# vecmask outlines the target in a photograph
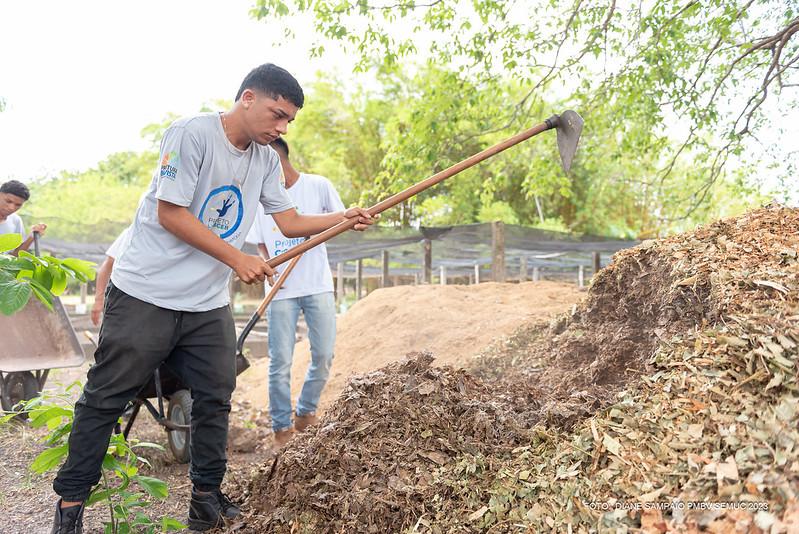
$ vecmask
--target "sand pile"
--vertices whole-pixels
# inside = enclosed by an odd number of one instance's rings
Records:
[[[799,525],[796,489],[799,485],[799,393],[796,368],[799,352],[799,212],[775,206],[620,253],[593,285],[586,303],[550,326],[528,325],[484,355],[475,369],[481,380],[458,370],[428,368],[424,357],[391,366],[354,381],[316,429],[291,442],[276,466],[264,465],[244,489],[248,507],[244,532],[393,532],[412,529],[422,532],[538,531],[749,532],[795,532]]]
[[[428,350],[434,355],[436,365],[464,366],[498,337],[508,335],[524,323],[535,320],[546,320],[569,309],[585,295],[574,285],[544,281],[519,284],[486,283],[468,286],[450,285],[401,286],[377,290],[358,302],[338,320],[336,351],[331,377],[320,401],[323,410],[340,394],[350,376],[371,371],[403,358],[408,352]],[[253,366],[238,378],[237,397],[248,400],[254,406],[266,407],[268,403],[266,380],[268,373],[268,358],[252,359]],[[295,400],[301,388],[310,357],[308,339],[297,344],[292,372],[292,392]]]

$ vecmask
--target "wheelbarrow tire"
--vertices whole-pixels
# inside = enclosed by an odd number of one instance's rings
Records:
[[[183,425],[191,425],[192,398],[189,390],[182,389],[177,391],[170,396],[167,417],[171,422]],[[168,443],[171,451],[176,460],[180,463],[188,463],[190,459],[190,431],[168,431]]]
[[[1,397],[2,407],[4,411],[12,411],[19,402],[29,400],[39,395],[40,391],[39,386],[39,382],[31,371],[24,371],[22,372],[13,372],[6,375],[3,382],[2,393]],[[22,412],[19,417],[23,418],[27,418],[27,413]]]

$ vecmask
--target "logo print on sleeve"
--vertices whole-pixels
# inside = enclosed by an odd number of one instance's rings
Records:
[[[177,173],[180,159],[178,153],[174,151],[171,151],[163,156],[160,167],[160,177],[169,179],[174,181]]]
[[[225,239],[234,234],[241,224],[244,212],[241,193],[237,186],[230,185],[217,188],[210,192],[203,204],[198,219],[221,238]]]

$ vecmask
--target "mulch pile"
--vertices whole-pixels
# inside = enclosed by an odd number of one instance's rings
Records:
[[[585,303],[548,326],[530,325],[496,346],[476,363],[473,373],[429,367],[429,356],[423,355],[354,380],[315,431],[295,439],[280,456],[277,465],[265,464],[242,490],[249,514],[240,529],[245,532],[419,532],[529,531],[790,532],[799,530],[799,391],[796,368],[799,352],[799,211],[775,206],[617,253],[613,265],[596,277]]]
[[[431,367],[433,356],[429,353],[409,354],[409,359],[352,379],[339,400],[327,413],[316,431],[294,439],[278,458],[277,466],[270,462],[261,467],[243,494],[252,513],[244,532],[282,532],[302,524],[300,531],[387,532],[412,528],[431,508],[444,505],[460,488],[446,486],[460,481],[450,477],[452,469],[465,475],[486,469],[485,462],[504,457],[511,458],[513,449],[529,442],[532,433],[508,413],[508,405],[489,388],[463,370]],[[459,513],[471,513],[463,508]]]

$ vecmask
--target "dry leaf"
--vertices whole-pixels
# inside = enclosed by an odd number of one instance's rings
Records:
[[[487,506],[483,506],[468,516],[468,521],[472,522],[477,520],[481,518],[489,509]]]
[[[607,434],[604,434],[603,439],[603,444],[606,449],[610,452],[620,457],[621,449],[621,445],[618,441]]]
[[[436,390],[436,385],[432,382],[426,382],[420,386],[416,389],[420,395],[428,395],[432,393]]]
[[[763,286],[771,288],[779,291],[785,294],[789,294],[789,289],[783,285],[776,282],[765,280],[754,280],[754,283],[759,286]]]

